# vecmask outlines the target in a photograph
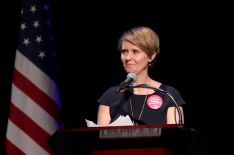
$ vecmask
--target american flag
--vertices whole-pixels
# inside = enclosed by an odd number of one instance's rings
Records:
[[[14,75],[12,85],[11,100],[6,137],[6,153],[10,155],[16,154],[19,155],[24,154],[43,155],[52,153],[48,144],[48,139],[55,131],[61,127],[61,124],[59,116],[59,112],[61,108],[57,80],[58,69],[56,67],[56,51],[55,40],[53,34],[53,25],[51,21],[51,8],[49,2],[46,0],[25,0],[21,12],[21,21],[19,31],[19,38],[16,53],[14,71]]]

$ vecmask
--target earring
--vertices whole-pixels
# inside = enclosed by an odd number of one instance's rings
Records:
[[[148,64],[151,68],[152,65],[151,60],[150,62],[149,60]]]

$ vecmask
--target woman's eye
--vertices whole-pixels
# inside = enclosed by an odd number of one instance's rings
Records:
[[[137,50],[133,50],[134,55],[135,54],[137,54],[141,51]]]
[[[121,50],[122,55],[123,54],[125,54],[129,51],[125,50]]]

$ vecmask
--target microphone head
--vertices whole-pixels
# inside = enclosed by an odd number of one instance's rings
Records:
[[[127,78],[132,78],[134,82],[136,79],[136,74],[134,73],[128,73]]]
[[[119,86],[116,91],[117,93],[122,92],[126,90],[130,83],[136,80],[136,74],[134,73],[128,73],[128,74],[125,81],[120,83]]]

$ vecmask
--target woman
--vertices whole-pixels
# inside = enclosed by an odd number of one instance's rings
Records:
[[[175,107],[175,104],[172,98],[167,94],[163,92],[145,88],[134,88],[133,90],[124,92],[116,93],[117,86],[109,88],[98,100],[99,104],[97,123],[99,125],[106,126],[112,122],[121,115],[129,115],[135,123],[142,124],[177,124],[179,119],[179,114]],[[135,73],[137,78],[132,83],[132,85],[146,84],[152,87],[157,88],[164,90],[170,94],[175,100],[179,107],[181,111],[182,119],[182,123],[184,119],[183,114],[183,109],[181,105],[185,104],[185,103],[177,89],[174,88],[161,83],[149,77],[148,71],[149,67],[152,67],[159,53],[159,38],[157,34],[151,29],[147,27],[136,27],[131,29],[123,34],[119,41],[119,49],[124,70],[128,73]]]

